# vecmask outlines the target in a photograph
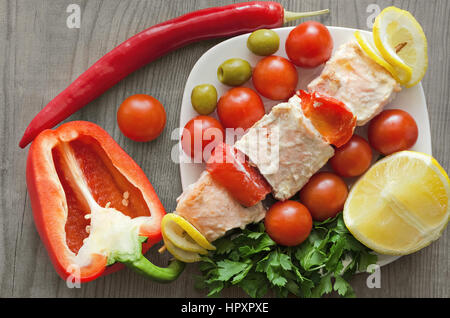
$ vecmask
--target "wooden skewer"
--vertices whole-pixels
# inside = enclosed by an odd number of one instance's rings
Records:
[[[157,251],[161,254],[166,251],[166,246],[164,245]]]

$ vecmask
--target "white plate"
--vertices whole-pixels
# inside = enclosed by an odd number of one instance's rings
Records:
[[[220,43],[209,50],[200,58],[194,66],[187,80],[183,96],[180,118],[180,128],[184,127],[189,120],[198,115],[192,107],[190,97],[192,89],[197,85],[207,83],[214,85],[217,89],[219,97],[231,88],[218,81],[216,73],[218,66],[225,60],[238,57],[246,60],[254,67],[262,57],[257,56],[250,52],[246,45],[248,34],[244,34],[232,38]],[[404,109],[413,116],[417,123],[419,130],[419,136],[413,150],[431,154],[432,150],[430,129],[426,102],[422,86],[419,84],[411,88],[404,88],[386,108],[395,108]],[[180,150],[180,168],[181,180],[183,189],[197,180],[204,169],[204,164],[183,163],[184,152]],[[334,50],[342,44],[353,39],[355,29],[336,27],[328,27],[334,42]],[[305,89],[309,82],[319,75],[323,67],[318,67],[313,69],[307,69],[297,68],[299,77],[298,89]],[[293,26],[284,28],[274,29],[280,37],[280,49],[274,54],[287,58],[284,45],[286,39]],[[380,255],[378,263],[383,266],[399,258],[398,256],[392,256]],[[269,100],[262,97],[267,112],[279,102]],[[366,130],[362,126],[356,133],[364,135]],[[250,80],[245,86],[254,88]],[[215,112],[212,116],[216,117]]]

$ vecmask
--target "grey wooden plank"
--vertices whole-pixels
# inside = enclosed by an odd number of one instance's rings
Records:
[[[35,230],[25,184],[26,150],[19,149],[17,144],[27,124],[44,105],[101,56],[121,42],[146,27],[196,9],[230,3],[235,1],[216,1],[108,0],[47,1],[43,0],[0,0],[0,97],[2,108],[0,115],[0,143],[2,147],[0,169],[0,214],[0,297],[184,297],[203,296],[204,292],[193,290],[194,275],[198,273],[196,265],[190,265],[179,280],[168,286],[150,283],[127,269],[84,285],[79,289],[68,289],[65,284],[56,274]],[[170,151],[175,142],[170,140],[170,132],[177,127],[184,84],[193,65],[202,54],[221,40],[212,40],[194,44],[171,53],[138,71],[70,118],[88,120],[103,126],[141,166],[153,184],[168,212],[175,208],[175,199],[181,192],[178,167],[170,161]],[[450,113],[448,108],[449,66],[449,42],[448,38],[450,5],[447,0],[399,0],[393,1],[355,0],[281,1],[290,10],[306,11],[329,7],[331,15],[314,18],[324,24],[366,29],[366,6],[371,3],[378,3],[381,8],[392,4],[410,10],[422,24],[429,40],[430,67],[423,83],[426,94],[431,124],[434,155],[448,172],[450,167],[449,127]],[[351,281],[359,297],[449,297],[449,234],[447,229],[439,241],[417,253],[405,257],[381,269],[382,277],[381,289],[369,289],[366,285],[367,274],[359,274]],[[168,117],[165,133],[153,142],[142,144],[126,140],[117,128],[115,114],[120,103],[125,97],[137,93],[148,93],[160,99],[166,108]],[[66,8],[69,3],[79,3],[82,10],[81,29],[69,29],[65,26]],[[161,265],[168,259],[154,250],[147,256]],[[224,292],[224,296],[245,296],[239,289],[231,289]]]

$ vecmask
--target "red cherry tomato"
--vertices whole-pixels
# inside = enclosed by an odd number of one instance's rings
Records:
[[[299,202],[287,200],[288,201],[278,202],[271,206],[266,215],[265,220],[265,227],[268,234],[277,244],[287,246],[294,246],[299,244],[306,240],[309,235],[312,228],[312,221],[311,214],[305,206]]]
[[[197,162],[207,161],[211,153],[216,145],[223,142],[225,133],[223,127],[219,121],[213,117],[200,115],[192,119],[185,125],[181,139],[181,143],[183,151]]]
[[[314,220],[318,221],[322,221],[335,216],[342,210],[348,194],[348,188],[344,181],[338,175],[328,172],[319,172],[314,175],[304,187],[300,190],[300,200],[309,210]]]
[[[335,155],[330,160],[331,168],[339,175],[343,177],[353,177],[361,175],[370,167],[372,160],[372,151],[368,141],[357,135],[353,135],[351,139],[345,144],[335,150]]]
[[[217,107],[217,112],[221,122],[225,128],[243,128],[244,130],[250,128],[256,122],[264,116],[265,112],[263,103],[259,95],[252,89],[244,87],[237,87],[229,90],[219,99]]]
[[[370,121],[368,129],[368,137],[370,145],[376,150],[384,155],[388,155],[398,151],[406,150],[412,147],[416,143],[418,136],[418,128],[416,123],[412,116],[403,110],[395,109],[390,110],[386,110],[382,112]]]
[[[253,72],[252,78],[255,89],[263,96],[272,100],[285,100],[292,96],[295,92],[298,81],[298,74],[294,65],[288,60],[282,57],[276,56],[270,56],[262,59],[258,62]]]
[[[318,22],[313,21],[309,21],[301,24],[294,28],[289,34],[285,44],[286,53],[291,61],[298,66],[308,68],[313,68],[327,61],[331,57],[333,46],[333,40],[326,26]]]
[[[124,100],[120,106],[117,113],[117,120],[119,128],[125,136],[135,141],[143,142],[153,140],[159,136],[165,127],[166,121],[166,114],[163,105],[156,99],[151,96],[143,94],[136,94],[138,95],[133,95]]]

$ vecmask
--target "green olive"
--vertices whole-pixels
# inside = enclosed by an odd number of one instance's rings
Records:
[[[247,41],[247,46],[251,52],[257,55],[264,56],[268,56],[274,54],[278,49],[280,40],[278,35],[275,31],[267,29],[259,29],[261,30],[254,31],[249,37]]]
[[[217,71],[217,75],[219,80],[223,83],[230,86],[238,86],[243,84],[249,80],[252,74],[251,65],[245,60],[238,58],[231,58],[222,63],[219,67]]]
[[[218,96],[216,88],[210,84],[202,84],[194,87],[191,94],[191,102],[194,108],[199,114],[203,115],[207,115],[211,113],[215,110],[217,103],[217,98]]]

